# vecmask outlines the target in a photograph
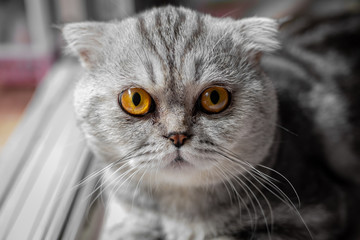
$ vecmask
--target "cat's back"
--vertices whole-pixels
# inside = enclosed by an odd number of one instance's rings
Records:
[[[292,22],[284,27],[282,35],[283,48],[277,54],[264,58],[263,65],[267,74],[275,84],[278,93],[280,122],[282,135],[280,157],[289,164],[277,165],[280,171],[285,168],[284,174],[296,185],[311,195],[311,188],[318,192],[324,192],[318,196],[324,196],[322,200],[324,204],[331,205],[332,199],[336,192],[344,192],[343,197],[349,211],[348,221],[355,224],[350,224],[350,228],[356,229],[357,203],[360,198],[359,192],[360,174],[360,64],[360,14],[347,13],[335,16],[318,18],[304,18]]]
[[[359,183],[360,179],[358,173],[360,169],[360,110],[360,52],[360,46],[356,43],[360,42],[360,14],[349,14],[339,16],[317,19],[310,19],[303,24],[293,23],[286,27],[282,35],[283,47],[276,55],[265,58],[264,65],[267,73],[276,86],[280,103],[280,113],[283,126],[300,137],[311,133],[314,142],[319,142],[321,149],[316,149],[326,155],[327,163],[331,169],[343,177]],[[306,126],[306,129],[300,130],[302,125]]]

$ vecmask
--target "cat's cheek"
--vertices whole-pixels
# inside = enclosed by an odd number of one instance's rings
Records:
[[[214,143],[216,145],[224,146],[228,146],[235,141],[238,141],[239,136],[243,135],[242,131],[243,125],[237,118],[226,117],[223,119],[206,119],[199,121],[199,125],[194,128],[195,135],[197,135],[200,141],[206,141]]]

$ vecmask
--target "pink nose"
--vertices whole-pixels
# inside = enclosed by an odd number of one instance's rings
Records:
[[[185,142],[188,137],[184,134],[180,133],[174,133],[172,134],[168,137],[177,148],[180,148]]]

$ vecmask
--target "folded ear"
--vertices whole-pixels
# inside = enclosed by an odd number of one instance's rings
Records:
[[[95,66],[101,60],[102,56],[103,43],[102,39],[103,39],[106,27],[106,23],[92,22],[83,22],[79,23],[71,23],[64,26],[62,30],[65,39],[68,45],[69,51],[79,57],[81,63],[84,67],[89,69]]]
[[[264,52],[271,52],[281,47],[277,38],[278,26],[276,20],[268,18],[257,17],[253,17],[235,21],[235,28],[234,41],[238,43],[245,52],[250,52],[256,54]]]

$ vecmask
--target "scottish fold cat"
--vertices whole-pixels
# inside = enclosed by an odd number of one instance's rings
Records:
[[[282,51],[293,57],[288,59],[281,54],[266,56],[280,48],[277,22],[272,19],[257,17],[236,20],[229,18],[217,18],[180,7],[169,6],[150,10],[127,19],[105,23],[89,22],[68,24],[62,29],[70,51],[79,57],[84,73],[75,90],[75,108],[79,124],[91,148],[103,165],[98,174],[102,174],[102,192],[108,200],[108,220],[103,229],[102,239],[269,239],[277,240],[302,239],[339,239],[346,230],[349,209],[348,194],[339,182],[339,178],[354,179],[356,174],[347,174],[349,169],[358,170],[357,156],[346,141],[340,144],[343,132],[337,128],[339,123],[346,125],[344,101],[330,85],[321,80],[311,80],[296,59],[304,53],[284,44]],[[341,146],[343,167],[337,168],[338,156],[331,153],[335,146]]]

